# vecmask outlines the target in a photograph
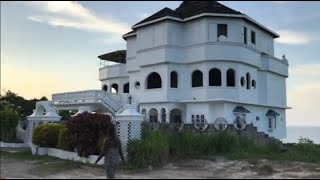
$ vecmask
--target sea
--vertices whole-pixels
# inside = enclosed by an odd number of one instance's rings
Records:
[[[287,138],[283,139],[282,138],[282,142],[287,143],[298,143],[300,137],[307,138],[311,140],[316,144],[320,144],[320,127],[316,127],[298,126],[287,126]]]

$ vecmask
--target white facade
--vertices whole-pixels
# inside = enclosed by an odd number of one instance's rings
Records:
[[[126,63],[103,67],[99,71],[99,78],[102,84],[108,87],[106,92],[114,95],[111,90],[113,84],[118,84],[118,94],[124,94],[124,85],[129,82],[129,93],[132,97],[134,103],[138,104],[138,109],[141,114],[146,114],[145,121],[169,122],[175,118],[180,119],[185,123],[192,123],[192,115],[202,115],[210,123],[221,117],[232,123],[236,118],[234,110],[237,106],[241,106],[250,111],[245,117],[247,124],[252,123],[258,130],[276,138],[281,139],[286,137],[286,79],[288,75],[288,62],[285,58],[279,59],[274,57],[274,38],[278,35],[245,15],[211,14],[202,13],[182,20],[165,17],[133,26],[134,31],[124,36],[127,43],[126,56]],[[161,78],[161,88],[148,89],[148,76],[156,72]],[[202,84],[198,87],[192,87],[192,74],[197,70],[202,72]],[[225,24],[227,28],[227,37],[218,37],[218,24]],[[219,81],[208,72],[213,68],[219,69],[221,76]],[[177,88],[171,87],[171,74],[174,70],[177,75]],[[269,117],[265,115],[270,109],[281,115]],[[231,68],[235,74],[231,73],[228,87],[227,72]],[[244,36],[244,26],[247,30],[246,43]],[[251,37],[253,30],[255,35],[254,44]],[[140,86],[135,86],[138,81]],[[244,82],[242,86],[241,82],[242,78]],[[199,81],[199,76],[195,77]]]

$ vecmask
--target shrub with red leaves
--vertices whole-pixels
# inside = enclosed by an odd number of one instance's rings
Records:
[[[110,115],[100,114],[99,113],[93,114],[86,112],[84,112],[72,118],[71,120],[67,121],[66,125],[70,133],[69,142],[72,146],[76,148],[79,156],[83,157],[87,157],[90,155],[97,155],[100,153],[97,141],[101,137],[107,135],[107,130],[109,126],[113,125],[111,121],[112,117]]]

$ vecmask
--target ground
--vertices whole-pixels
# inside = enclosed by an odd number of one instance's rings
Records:
[[[116,175],[116,178],[130,178],[139,179],[162,178],[192,179],[193,178],[246,178],[255,178],[259,179],[266,178],[272,179],[277,178],[320,178],[320,165],[316,164],[296,162],[277,161],[273,161],[261,159],[257,160],[228,160],[222,157],[212,157],[204,160],[200,159],[191,159],[172,162],[160,169],[154,169],[150,168],[142,170],[128,171],[119,170]],[[95,178],[101,179],[105,178],[104,169],[101,167],[94,168],[90,165],[72,162],[49,157],[43,157],[27,155],[20,155],[14,152],[8,153],[9,150],[1,149],[1,177],[12,178],[49,178],[60,179],[64,178],[77,179],[97,179]]]

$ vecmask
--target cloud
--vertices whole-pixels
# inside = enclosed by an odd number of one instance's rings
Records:
[[[295,76],[300,76],[300,77],[304,76],[309,77],[311,76],[315,76],[319,77],[319,81],[320,79],[320,64],[311,64],[307,65],[304,65],[294,66],[290,68],[289,67],[290,75]],[[302,77],[304,78],[306,77]]]
[[[122,23],[117,20],[105,17],[100,17],[93,12],[88,9],[84,7],[78,2],[64,1],[57,1],[59,2],[51,1],[46,2],[26,2],[24,3],[32,7],[39,11],[43,12],[46,14],[37,15],[33,15],[27,18],[30,20],[41,23],[46,23],[52,26],[59,27],[65,27],[72,28],[94,32],[105,33],[110,35],[111,34],[121,35],[126,33],[130,30],[130,26],[125,23]]]
[[[43,23],[44,22],[42,17],[33,16],[29,16],[31,17],[28,17],[28,19],[33,21]]]
[[[294,89],[288,93],[288,105],[292,107],[292,109],[291,110],[287,110],[287,124],[292,125],[303,125],[316,126],[320,126],[319,115],[319,107],[317,103],[320,102],[320,82],[313,82],[315,83],[310,83],[300,86],[298,86]]]
[[[305,65],[297,65],[289,68],[288,86],[292,86],[292,88],[288,88],[288,106],[292,107],[292,109],[287,111],[287,124],[292,125],[303,125],[320,126],[319,115],[319,106],[315,103],[320,102],[320,64],[309,64]]]
[[[279,43],[293,45],[305,44],[310,43],[312,38],[311,38],[307,35],[304,33],[296,32],[294,31],[280,30],[276,32],[280,35],[280,38],[279,38],[275,40]]]

